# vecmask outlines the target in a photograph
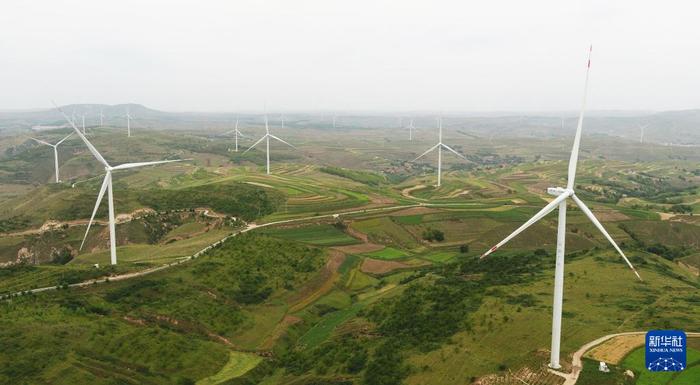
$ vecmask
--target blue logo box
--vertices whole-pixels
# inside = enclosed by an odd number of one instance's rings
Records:
[[[646,361],[646,368],[652,372],[662,372],[681,371],[686,368],[686,363],[687,345],[686,334],[680,330],[651,330],[646,335]]]

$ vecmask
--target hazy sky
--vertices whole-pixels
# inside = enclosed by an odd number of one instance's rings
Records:
[[[588,43],[594,44],[590,105],[594,109],[679,109],[700,107],[700,4],[695,1],[557,1],[451,1],[369,0],[185,1],[169,0],[127,1],[7,0],[0,5],[0,109],[48,107],[52,98],[61,103],[138,103],[164,110],[261,110],[266,100],[269,110],[319,109],[336,110],[427,110],[460,111],[579,109]]]

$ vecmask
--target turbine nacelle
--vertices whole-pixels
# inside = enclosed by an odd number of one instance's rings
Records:
[[[554,196],[559,196],[564,194],[567,193],[571,195],[575,192],[571,189],[567,189],[559,187],[551,187],[547,189],[547,194]]]

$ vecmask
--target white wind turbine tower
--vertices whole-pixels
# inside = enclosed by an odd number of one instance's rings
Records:
[[[127,124],[127,131],[128,137],[131,137],[130,124],[131,119],[133,119],[133,118],[130,114],[128,107],[126,112]]]
[[[638,123],[638,127],[640,128],[640,143],[644,143],[644,131],[648,126],[648,124],[643,125],[639,124]]]
[[[99,113],[100,123],[100,127],[102,127],[105,125],[103,124],[104,118],[103,109],[101,108]]]
[[[51,144],[49,143],[32,137],[31,139],[41,144],[43,144],[52,147],[54,152],[55,174],[55,182],[60,183],[59,174],[58,152],[57,150],[58,146],[72,135],[74,133],[71,133],[59,141],[55,144]]]
[[[481,256],[483,258],[494,252],[510,240],[541,219],[558,207],[558,223],[553,307],[551,353],[549,366],[554,369],[561,368],[559,361],[560,349],[563,296],[564,269],[567,198],[571,198],[575,203],[612,245],[641,281],[641,278],[636,270],[619,247],[586,205],[575,194],[574,187],[584,112],[588,87],[588,75],[590,67],[590,50],[589,52],[588,63],[581,111],[578,119],[578,123],[568,168],[567,188],[548,188],[547,193],[557,197],[524,224],[503,240]]]
[[[115,166],[111,166],[81,132],[76,126],[58,106],[56,107],[70,124],[86,145],[89,150],[98,161],[103,164],[106,172],[103,182],[99,191],[96,203],[86,230],[85,235],[80,247],[82,249],[99,206],[104,196],[105,190],[107,190],[108,196],[109,220],[110,246],[110,256],[111,264],[117,265],[116,246],[115,221],[112,181],[112,172],[120,170],[130,169],[140,167],[182,161],[180,160],[171,160],[148,162],[132,163],[128,163]]]
[[[412,136],[414,128],[415,130],[413,123],[413,119],[411,119],[408,127],[409,129],[409,140],[412,141]]]
[[[239,125],[239,120],[240,119],[236,118],[235,127],[234,129],[226,132],[220,135],[227,135],[233,133],[235,138],[235,152],[238,152],[238,141],[239,137],[246,137],[239,131],[238,127]]]
[[[266,174],[270,175],[270,138],[274,139],[283,143],[295,149],[296,147],[270,133],[269,128],[267,115],[265,115],[265,124],[266,134],[263,136],[243,153],[244,154],[251,150],[258,144],[264,140],[266,140]]]
[[[441,187],[441,177],[442,149],[444,148],[449,151],[453,153],[463,159],[467,158],[442,142],[442,119],[438,117],[439,139],[437,144],[427,150],[422,154],[413,160],[412,162],[414,162],[420,158],[436,149],[438,150],[438,159],[437,182],[437,187]]]

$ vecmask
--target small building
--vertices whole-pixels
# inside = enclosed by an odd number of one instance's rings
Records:
[[[606,363],[601,361],[600,363],[599,361],[599,371],[602,372],[606,373],[610,372],[610,370]]]

